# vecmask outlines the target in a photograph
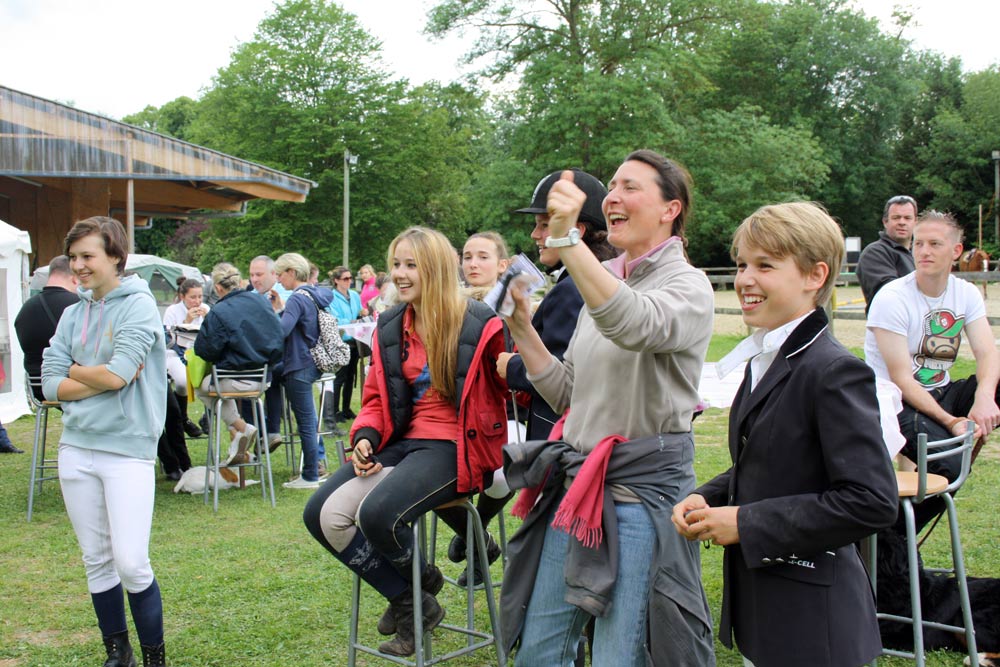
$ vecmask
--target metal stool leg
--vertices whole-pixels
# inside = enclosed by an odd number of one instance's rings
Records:
[[[45,442],[47,434],[47,424],[48,408],[44,406],[37,409],[34,430],[28,500],[27,517],[28,522],[32,521],[33,511],[33,505],[36,486],[39,493],[42,489],[42,485],[45,478]]]
[[[266,480],[267,490],[270,495],[270,500],[272,507],[276,507],[276,500],[273,481],[272,467],[270,457],[270,447],[267,441],[267,432],[266,411],[263,399],[259,397],[255,402],[257,413],[254,417],[259,417],[258,430],[258,461],[262,455],[266,472]],[[262,473],[262,486],[264,485],[263,472]]]
[[[964,563],[964,555],[960,537],[954,500],[949,493],[944,493],[943,497],[945,501],[948,513],[953,565],[959,588],[960,599],[969,660],[971,665],[978,665],[978,657],[966,573]]]
[[[470,525],[468,531],[475,534],[477,544],[478,556],[483,576],[483,588],[485,592],[492,633],[492,637],[497,653],[498,667],[505,667],[506,663],[500,629],[499,617],[490,574],[488,555],[485,538],[486,534],[477,511],[473,507],[471,503],[467,502],[466,507],[470,522],[474,522],[474,526]],[[470,599],[469,610],[470,624],[472,619],[472,608],[471,599],[474,586],[472,577],[468,577],[469,590],[468,595]],[[467,557],[471,559],[472,555],[471,551],[467,553]]]
[[[912,504],[909,498],[904,498],[902,502],[907,536],[907,553],[911,609],[912,628],[914,643],[914,659],[917,667],[924,667],[925,661],[923,642],[923,625],[919,586],[918,558],[914,514]]]
[[[295,456],[295,440],[297,429],[293,430],[292,425],[292,412],[286,396],[284,384],[280,388],[283,419],[283,423],[281,428],[284,441],[286,445],[286,463],[292,470],[292,476],[298,475],[300,468],[298,457]]]
[[[361,581],[359,576],[356,572],[352,578],[352,600],[349,639],[348,656],[348,667],[355,667],[357,654],[360,596],[360,585]]]

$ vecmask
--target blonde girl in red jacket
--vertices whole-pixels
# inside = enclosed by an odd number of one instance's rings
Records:
[[[505,384],[495,371],[496,357],[504,350],[501,324],[488,306],[460,294],[454,250],[448,240],[437,231],[413,226],[396,237],[389,247],[388,262],[400,303],[380,315],[373,343],[372,367],[364,388],[361,411],[353,426],[350,439],[354,448],[352,465],[341,468],[312,496],[304,511],[305,524],[317,541],[387,599],[391,605],[379,623],[380,633],[397,635],[379,647],[384,652],[405,657],[414,653],[413,604],[409,575],[415,555],[411,526],[414,520],[439,505],[487,487],[501,462],[501,447],[506,443]],[[427,565],[423,577],[423,628],[428,631],[440,623],[445,613],[434,597],[444,583],[439,569]]]

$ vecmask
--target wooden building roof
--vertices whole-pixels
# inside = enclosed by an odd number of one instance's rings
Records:
[[[72,190],[72,179],[98,179],[106,182],[110,193],[110,208],[120,210],[126,207],[126,182],[132,178],[134,183],[134,209],[137,216],[179,217],[194,210],[239,210],[245,201],[256,198],[303,202],[315,182],[199,146],[14,90],[0,86],[0,174],[67,191]]]

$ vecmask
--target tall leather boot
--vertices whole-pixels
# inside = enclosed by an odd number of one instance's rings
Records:
[[[338,431],[336,403],[337,398],[332,391],[325,391],[322,417],[324,426],[324,430],[334,432]]]
[[[188,416],[187,408],[188,402],[186,393],[183,394],[175,392],[180,410],[181,418],[184,430],[188,437],[195,438],[199,438],[205,435],[199,426],[191,420]]]
[[[137,665],[134,654],[129,642],[127,630],[103,637],[103,640],[107,655],[107,658],[102,667],[135,667]]]
[[[165,648],[163,642],[157,646],[153,647],[142,645],[141,649],[143,657],[143,663],[144,667],[166,667],[165,656]]]

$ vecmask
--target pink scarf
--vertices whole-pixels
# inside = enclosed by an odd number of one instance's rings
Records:
[[[598,548],[603,538],[602,521],[605,479],[608,465],[613,447],[627,439],[619,435],[611,435],[601,440],[589,454],[559,505],[552,526],[570,533],[587,548]],[[537,500],[547,480],[536,487],[523,489],[512,511],[513,515],[524,519]],[[561,440],[566,414],[554,425],[549,440]]]

